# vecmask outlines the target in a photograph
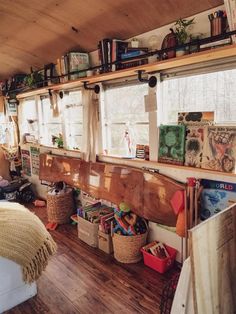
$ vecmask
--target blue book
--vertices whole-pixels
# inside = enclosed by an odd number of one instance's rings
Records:
[[[140,50],[136,50],[138,51],[133,51],[125,53],[123,53],[121,54],[121,58],[122,60],[127,59],[133,57],[137,57],[146,53]]]
[[[201,183],[202,187],[203,185],[203,190],[201,196],[201,219],[204,220],[225,209],[234,203],[236,203],[236,184],[232,183],[203,179],[202,178]]]

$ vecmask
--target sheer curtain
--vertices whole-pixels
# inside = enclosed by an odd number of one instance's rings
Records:
[[[96,162],[96,154],[98,150],[98,134],[99,130],[98,126],[99,120],[98,115],[100,94],[95,94],[93,90],[87,90],[83,89],[82,93],[83,113],[84,119],[83,130],[83,134],[82,157],[85,161],[89,161]]]

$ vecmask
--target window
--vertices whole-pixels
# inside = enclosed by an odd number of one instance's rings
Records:
[[[27,99],[21,102],[19,119],[20,123],[20,132],[21,136],[27,133],[34,136],[36,140],[42,145],[53,147],[59,146],[53,140],[54,137],[59,137],[60,133],[62,135],[63,143],[63,148],[70,149],[80,149],[82,144],[83,122],[83,117],[82,94],[80,90],[78,91],[65,92],[63,98],[57,97],[57,106],[54,105],[54,110],[48,96],[42,96],[38,98]],[[1,141],[4,141],[3,136],[1,132]],[[5,124],[1,124],[1,129],[5,127]]]
[[[103,124],[105,129],[104,136],[104,150],[110,155],[116,155],[126,157],[135,157],[136,144],[149,144],[149,126],[148,113],[145,112],[144,97],[148,92],[148,84],[137,84],[135,85],[130,85],[106,88],[105,90],[104,109],[104,119]]]
[[[166,80],[161,83],[162,97],[162,124],[177,123],[177,116],[178,112],[199,111],[215,111],[215,122],[221,124],[227,123],[231,124],[236,122],[236,71],[235,69],[229,70],[192,76],[181,78]]]
[[[77,149],[81,148],[82,144],[83,122],[83,112],[82,99],[82,95],[81,91],[71,91],[73,92],[66,93],[63,99],[64,105],[64,112],[63,117],[65,128],[65,137],[66,147],[69,149]]]
[[[61,101],[58,101],[58,115],[56,112],[57,110],[54,111],[51,107],[51,105],[50,100],[48,96],[42,96],[41,99],[41,103],[39,112],[40,128],[40,144],[43,145],[52,147],[53,146],[57,146],[55,143],[54,145],[52,140],[54,136],[59,138],[59,135],[63,133],[63,130],[61,116],[62,116],[61,111],[62,104]]]
[[[21,135],[28,134],[33,135],[36,141],[40,140],[39,139],[39,132],[38,111],[37,104],[34,97],[30,99],[26,99],[21,103],[20,108],[20,120],[19,118],[20,126],[20,131]]]
[[[8,121],[7,117],[2,113],[0,115],[0,144],[6,144],[6,143],[13,146],[15,145],[14,140],[14,125],[12,122]]]

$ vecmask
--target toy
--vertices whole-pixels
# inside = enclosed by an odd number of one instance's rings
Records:
[[[139,217],[135,214],[131,212],[130,205],[127,204],[123,202],[121,203],[120,203],[119,207],[114,209],[114,212],[115,224],[113,228],[113,232],[124,235],[133,235],[142,234],[146,232],[147,228],[146,224],[143,219]]]

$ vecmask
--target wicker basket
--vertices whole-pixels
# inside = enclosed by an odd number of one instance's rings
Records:
[[[120,235],[116,233],[113,234],[113,238],[114,256],[116,260],[122,263],[135,263],[141,260],[142,259],[142,255],[140,250],[146,243],[148,231],[146,233],[138,235],[132,236],[128,236]]]
[[[62,224],[70,222],[70,216],[74,213],[75,209],[73,197],[73,190],[71,189],[66,189],[65,193],[56,195],[53,195],[49,193],[47,195],[47,209],[48,221],[60,224]]]

